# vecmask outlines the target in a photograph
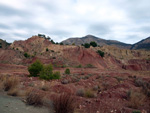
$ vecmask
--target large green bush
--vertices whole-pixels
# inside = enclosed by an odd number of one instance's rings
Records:
[[[42,79],[48,80],[53,79],[60,79],[60,72],[56,71],[57,72],[53,72],[53,68],[52,64],[48,64],[50,65],[45,65],[41,72],[40,71],[40,76],[38,76]]]
[[[28,67],[28,70],[30,74],[30,76],[36,77],[39,76],[40,72],[43,68],[43,64],[38,60],[35,61],[35,62]]]
[[[57,72],[53,72],[53,65],[52,64],[46,65],[44,65],[38,60],[32,64],[28,67],[28,70],[30,74],[30,76],[36,77],[40,77],[38,78],[48,80],[53,79],[60,79],[60,72],[56,71]]]
[[[86,48],[90,48],[90,44],[89,43],[85,43],[84,46]]]
[[[49,80],[52,75],[53,77],[53,71],[52,73],[53,69],[53,67],[50,63],[49,65],[45,65],[42,70],[41,69],[40,76],[38,76],[42,79]]]
[[[93,41],[91,41],[90,44],[91,46],[96,47],[97,47],[97,43]]]

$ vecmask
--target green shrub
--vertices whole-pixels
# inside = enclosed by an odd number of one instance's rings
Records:
[[[53,73],[53,78],[51,79],[60,79],[60,75],[61,76],[59,71],[57,71]]]
[[[76,66],[76,68],[82,68],[82,67],[81,63],[80,65]]]
[[[61,41],[60,45],[64,45]]]
[[[90,44],[89,43],[85,43],[84,46],[86,48],[90,48]]]
[[[27,59],[28,58],[31,56],[27,53],[24,53],[24,55]]]
[[[85,97],[90,98],[94,98],[94,93],[90,90],[86,90],[85,93]]]
[[[53,72],[53,65],[51,64],[47,65],[43,65],[42,62],[41,64],[39,60],[38,60],[32,64],[28,67],[28,70],[30,74],[30,76],[39,77],[41,79],[47,80],[54,79],[59,79],[60,77],[60,72],[56,71],[57,72]]]
[[[100,50],[98,50],[97,53],[102,57],[104,57],[104,52]]]
[[[48,48],[46,48],[46,53],[48,50]]]
[[[70,69],[67,68],[65,71],[65,74],[70,74]]]
[[[131,113],[141,113],[141,111],[134,111]]]
[[[91,41],[90,44],[91,46],[96,47],[97,47],[97,43],[93,41]]]
[[[42,70],[41,69],[40,76],[38,76],[42,79],[48,80],[53,76],[53,72],[51,71],[53,71],[53,67],[50,63],[49,65],[45,65]]]
[[[88,68],[92,68],[95,67],[91,64],[87,64],[86,67]]]
[[[35,62],[28,67],[28,70],[30,74],[30,76],[36,77],[39,76],[40,72],[43,68],[43,64],[38,60],[35,61]]]
[[[50,65],[45,65],[42,70],[41,69],[40,76],[38,76],[42,79],[48,80],[53,79],[60,79],[60,72],[56,71],[57,72],[53,72],[53,68],[52,64],[48,64]]]

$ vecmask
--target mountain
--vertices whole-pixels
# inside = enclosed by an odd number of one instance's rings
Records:
[[[70,45],[74,43],[76,45],[80,45],[86,43],[90,43],[91,41],[95,41],[99,46],[110,45],[115,46],[120,48],[129,49],[131,48],[131,44],[128,44],[124,43],[114,40],[107,40],[97,37],[90,35],[85,36],[80,38],[79,37],[75,38],[70,38],[61,42],[64,44],[69,44]]]
[[[6,49],[6,48],[11,44],[1,39],[0,40],[0,48]]]
[[[150,37],[147,38],[142,40],[132,45],[131,49],[141,49],[150,50]]]

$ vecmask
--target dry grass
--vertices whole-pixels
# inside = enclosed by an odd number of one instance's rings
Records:
[[[10,89],[7,93],[8,95],[15,96],[19,96],[19,92],[18,88],[14,88]]]
[[[94,92],[90,90],[86,90],[84,95],[86,96],[84,97],[90,98],[94,98],[95,96]]]
[[[7,91],[8,91],[17,87],[18,87],[19,83],[19,79],[18,78],[13,76],[9,77],[7,76],[6,80],[4,82],[4,90]]]
[[[64,93],[59,96],[56,96],[53,100],[53,105],[55,113],[74,113],[75,107],[75,101],[73,97],[69,94],[66,94]]]
[[[141,92],[131,91],[130,95],[129,96],[129,101],[128,105],[129,107],[137,109],[139,106],[143,105],[146,98],[146,96],[142,93]]]
[[[26,94],[26,104],[30,105],[39,106],[43,105],[43,98],[44,98],[42,94],[38,93],[40,92],[36,90],[28,90]]]
[[[48,91],[49,90],[49,86],[47,84],[43,84],[45,85],[40,86],[40,89],[44,91]]]
[[[83,97],[85,93],[84,90],[85,89],[79,89],[76,91],[76,95],[79,96]]]

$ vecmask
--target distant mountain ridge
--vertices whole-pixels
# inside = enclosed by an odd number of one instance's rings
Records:
[[[150,50],[150,37],[147,38],[142,40],[132,45],[131,49],[143,49]]]
[[[114,40],[107,40],[97,37],[96,37],[92,35],[88,35],[80,38],[79,37],[75,38],[70,38],[66,40],[62,41],[62,43],[71,45],[71,44],[75,43],[73,44],[80,45],[86,43],[90,43],[91,41],[95,41],[99,46],[110,45],[115,46],[120,48],[129,49],[130,49],[132,45],[130,44],[128,44]]]
[[[134,44],[128,44],[114,40],[107,40],[91,35],[86,35],[88,36],[80,37],[70,38],[66,40],[62,41],[62,43],[71,45],[72,44],[74,43],[76,45],[80,45],[86,43],[91,43],[89,42],[94,41],[100,46],[108,45],[117,47],[125,49],[141,49],[150,50],[150,37],[149,37],[138,42]]]

